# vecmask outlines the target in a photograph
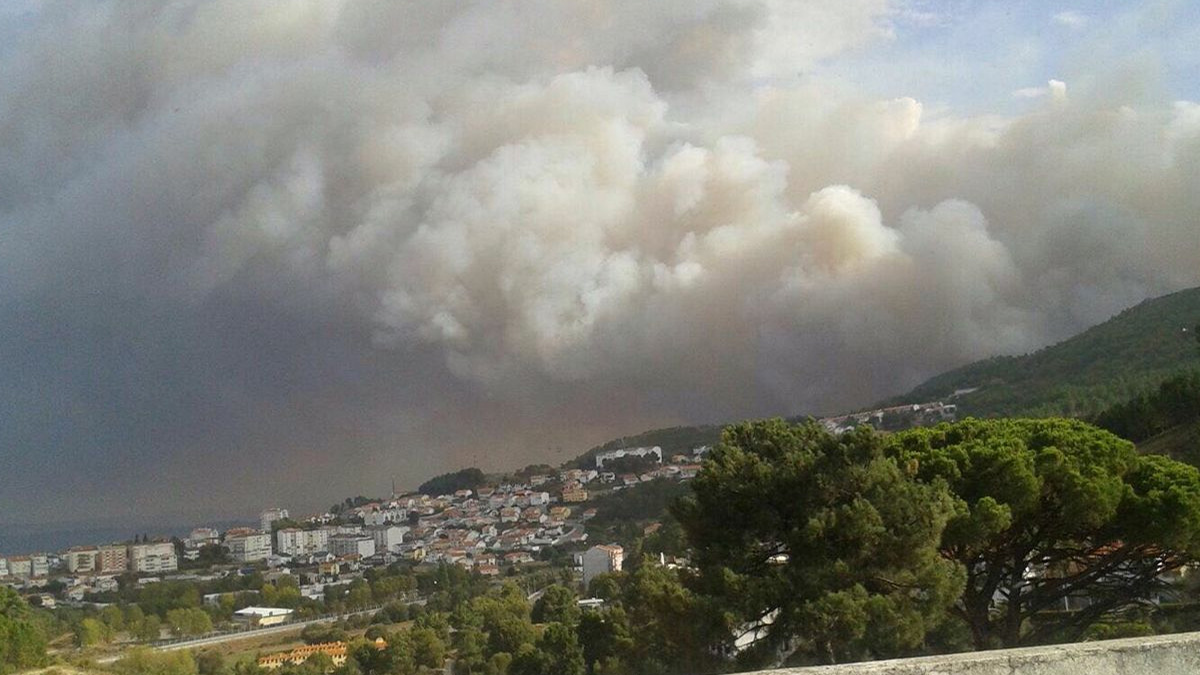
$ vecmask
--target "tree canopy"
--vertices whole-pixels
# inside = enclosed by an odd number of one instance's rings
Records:
[[[903,464],[887,454],[884,439],[867,428],[835,437],[813,422],[793,426],[779,419],[731,425],[692,484],[693,491],[673,509],[694,547],[694,559],[700,574],[696,587],[726,610],[733,628],[763,661],[777,663],[799,648],[827,661],[900,654],[920,646],[928,629],[940,621],[964,585],[961,567],[939,555],[937,543],[947,522],[954,514],[954,501],[943,483],[912,481]]]
[[[899,462],[912,467],[918,480],[928,486],[948,485],[955,501],[955,513],[941,534],[941,554],[966,570],[966,588],[954,612],[968,624],[976,647],[1013,646],[1056,639],[1078,639],[1091,624],[1142,601],[1161,584],[1161,575],[1186,563],[1200,551],[1200,471],[1162,456],[1139,455],[1131,443],[1083,422],[1068,420],[1004,420],[971,420],[900,433],[889,440]],[[1085,609],[1060,614],[1060,622],[1036,629],[1032,619],[1048,610],[1062,609],[1071,597],[1084,597]]]
[[[461,489],[474,489],[487,482],[487,478],[483,471],[477,468],[472,467],[436,476],[426,481],[419,486],[418,491],[423,494],[434,496],[453,493]]]
[[[0,673],[7,673],[44,664],[46,657],[46,638],[32,619],[30,607],[16,592],[9,588],[0,585]]]

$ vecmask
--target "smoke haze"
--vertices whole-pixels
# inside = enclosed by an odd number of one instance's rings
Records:
[[[1200,104],[1175,98],[1172,71],[1148,51],[1112,57],[999,96],[1015,101],[999,112],[967,113],[912,97],[882,98],[829,68],[935,21],[915,3],[758,0],[375,2],[217,0],[210,2],[44,2],[13,10],[0,27],[0,353],[0,498],[8,521],[159,510],[183,513],[218,502],[229,512],[280,502],[312,508],[349,494],[385,492],[392,476],[411,488],[431,474],[472,464],[493,470],[564,459],[610,437],[660,425],[845,409],[894,394],[941,370],[992,354],[1025,352],[1074,333],[1144,298],[1200,283]],[[1046,30],[1085,31],[1097,22],[1046,8]]]

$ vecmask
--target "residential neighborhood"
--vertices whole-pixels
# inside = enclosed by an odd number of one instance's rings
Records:
[[[75,546],[63,551],[0,555],[0,584],[8,585],[48,606],[57,603],[87,603],[90,597],[116,590],[120,581],[135,578],[140,586],[170,579],[210,579],[251,569],[294,576],[304,597],[321,599],[330,587],[345,586],[368,570],[401,562],[419,566],[454,565],[490,578],[545,559],[547,549],[558,547],[575,555],[570,559],[585,583],[597,574],[621,569],[622,547],[604,541],[588,549],[587,523],[598,511],[589,501],[658,479],[681,482],[696,475],[707,445],[665,458],[661,447],[625,448],[595,455],[595,468],[564,468],[436,495],[408,493],[336,507],[324,512],[295,518],[287,508],[272,506],[261,511],[257,527],[232,527],[222,532],[209,526],[196,526],[187,536],[173,539],[138,537],[132,541]],[[637,471],[617,473],[604,468],[635,457]]]

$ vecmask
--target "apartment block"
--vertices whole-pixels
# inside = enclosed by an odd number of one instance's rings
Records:
[[[336,556],[358,555],[365,558],[374,555],[376,551],[374,538],[369,536],[345,534],[340,534],[329,537],[329,552]]]
[[[86,574],[95,573],[97,566],[98,548],[94,546],[81,546],[68,549],[64,557],[68,571],[73,574]]]
[[[255,562],[265,560],[270,557],[272,550],[270,534],[242,528],[228,531],[225,537],[224,544],[229,550],[233,560],[244,563]]]
[[[295,528],[284,528],[275,532],[277,552],[283,555],[293,556],[311,554],[329,550],[329,531],[324,529],[310,530],[303,530]]]
[[[595,576],[604,573],[622,571],[624,549],[618,545],[598,545],[590,548],[582,555],[583,581],[585,588]]]
[[[178,558],[173,542],[165,542],[151,542],[128,545],[127,550],[128,569],[136,573],[156,574],[178,570]]]
[[[289,516],[287,509],[279,508],[270,508],[263,511],[260,515],[260,520],[261,530],[265,532],[270,532],[274,522],[288,518]]]

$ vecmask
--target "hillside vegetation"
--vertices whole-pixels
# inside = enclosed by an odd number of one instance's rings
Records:
[[[977,388],[974,392],[956,397],[960,416],[1056,416],[1089,417],[1119,403],[1149,391],[1184,369],[1200,367],[1200,357],[1194,337],[1195,328],[1200,322],[1200,287],[1148,300],[1068,340],[1027,355],[989,358],[936,376],[906,394],[882,403],[877,407],[946,399],[959,390]]]
[[[661,446],[665,458],[678,453],[688,454],[695,447],[714,444],[720,440],[722,426],[710,425],[702,425],[659,429],[645,432],[632,436],[612,440],[602,445],[594,447],[568,463],[576,468],[594,468],[596,454],[624,448]]]

